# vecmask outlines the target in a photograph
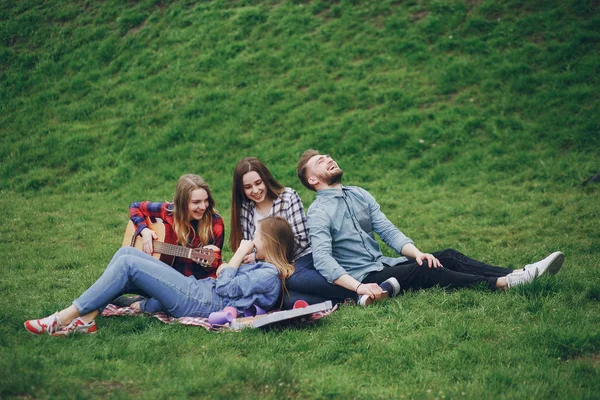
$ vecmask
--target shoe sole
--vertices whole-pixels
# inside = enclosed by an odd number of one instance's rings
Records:
[[[24,323],[24,325],[25,329],[31,334],[38,336],[46,334],[48,334],[47,330],[39,331],[36,329],[31,325],[29,320]]]
[[[69,336],[73,334],[86,334],[84,335],[90,334],[94,334],[98,331],[96,327],[93,328],[91,328],[87,331],[77,330],[73,330],[66,332],[62,333],[64,332],[59,331],[50,335],[50,336],[57,337],[64,337]]]
[[[384,291],[380,297],[375,299],[372,298],[367,295],[362,295],[360,299],[358,304],[361,306],[366,307],[372,304],[389,298],[389,296],[388,292]]]
[[[118,298],[113,300],[112,304],[118,307],[123,308],[130,307],[133,303],[141,301],[146,299],[146,297],[138,295],[134,296],[127,296],[123,295],[118,297]],[[116,300],[118,301],[113,301]]]
[[[401,287],[397,279],[392,277],[388,279],[384,282],[388,282],[393,288],[393,292],[391,296],[388,297],[394,297],[400,293]]]
[[[561,252],[555,252],[557,253],[553,253],[550,257],[554,257],[550,262],[550,264],[547,269],[549,274],[553,275],[557,273],[561,268],[565,258],[564,254]]]

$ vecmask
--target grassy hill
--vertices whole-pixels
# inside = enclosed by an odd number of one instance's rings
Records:
[[[597,184],[579,185],[600,170],[600,17],[598,1],[255,1],[22,1],[0,2],[0,203],[7,214],[0,228],[0,290],[0,397],[149,397],[450,398],[597,397],[599,386],[600,316],[600,234]],[[65,306],[98,277],[121,240],[131,200],[170,200],[178,176],[196,172],[208,180],[229,229],[231,175],[238,159],[252,155],[261,158],[283,184],[296,188],[308,207],[315,195],[301,187],[294,168],[300,153],[310,146],[332,155],[345,171],[345,183],[366,187],[377,197],[386,215],[427,252],[451,246],[482,260],[517,268],[559,248],[568,256],[562,273],[508,293],[492,294],[477,290],[417,292],[366,310],[345,306],[314,328],[265,333],[213,334],[191,328],[168,326],[142,318],[103,319],[96,336],[61,339],[28,337],[20,324]]]

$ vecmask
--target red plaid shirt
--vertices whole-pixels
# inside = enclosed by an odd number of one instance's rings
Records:
[[[173,204],[168,202],[153,202],[146,201],[132,203],[129,208],[130,218],[136,227],[138,235],[147,226],[147,218],[161,218],[165,227],[165,237],[164,242],[170,244],[179,245],[176,234],[173,229],[174,222],[172,212]],[[185,276],[193,276],[199,279],[210,277],[216,277],[215,273],[217,268],[222,264],[220,251],[215,253],[215,259],[210,267],[205,267],[189,259],[161,254],[160,260],[170,265]],[[214,238],[207,243],[201,243],[196,234],[192,242],[188,241],[186,247],[195,248],[206,245],[212,244],[222,249],[224,241],[224,224],[222,218],[217,214],[213,214],[212,225],[212,231]],[[195,229],[197,228],[196,224],[192,223]]]

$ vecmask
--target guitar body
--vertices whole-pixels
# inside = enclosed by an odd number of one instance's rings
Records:
[[[157,234],[157,238],[153,242],[153,257],[162,261],[169,265],[173,265],[174,257],[179,257],[189,259],[205,267],[210,267],[215,259],[215,254],[214,250],[200,247],[195,249],[190,248],[167,243],[164,242],[166,232],[164,223],[160,220],[147,220],[146,223],[149,228]],[[122,247],[134,247],[142,251],[143,242],[143,238],[136,234],[136,228],[132,221],[129,221],[126,230],[122,244]]]
[[[143,241],[141,236],[136,234],[136,228],[132,221],[130,220],[127,225],[125,233],[123,240],[122,247],[134,247],[142,251]],[[156,241],[160,242],[164,242],[165,236],[165,229],[164,225],[162,221],[147,221],[148,228],[155,232],[158,237]],[[151,255],[155,258],[160,260],[161,254],[156,251]]]

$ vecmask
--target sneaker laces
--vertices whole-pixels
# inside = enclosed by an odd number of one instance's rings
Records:
[[[62,327],[59,323],[58,317],[57,313],[56,313],[49,316],[39,320],[39,324],[47,334],[52,334],[61,329]]]
[[[507,284],[509,288],[523,284],[529,283],[535,279],[536,272],[534,273],[530,270],[524,270],[520,272],[514,272],[506,276],[507,280]]]
[[[78,325],[78,321],[82,321],[80,322],[85,325],[85,323],[79,318],[81,317],[76,317],[78,318],[73,319],[70,323],[57,329],[55,333],[54,331],[52,334],[58,336],[66,335],[76,330],[77,330]]]

